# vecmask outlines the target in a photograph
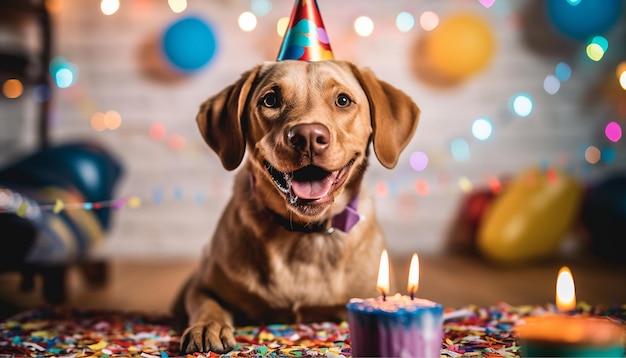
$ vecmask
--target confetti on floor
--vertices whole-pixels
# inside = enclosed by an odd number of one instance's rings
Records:
[[[179,352],[180,328],[171,317],[128,312],[39,308],[13,317],[0,323],[0,357],[133,357],[154,358],[183,357],[188,358],[217,357],[217,354],[205,354],[183,355]],[[539,306],[512,306],[501,303],[487,308],[469,306],[455,310],[446,310],[442,348],[442,357],[520,357],[520,350],[513,329],[516,322],[525,317],[557,312],[553,305]],[[323,322],[305,325],[275,325],[240,327],[235,332],[238,344],[235,350],[225,355],[236,357],[327,357],[339,358],[351,356],[349,330],[346,322],[336,323]],[[622,325],[626,325],[626,305],[607,307],[594,307],[581,303],[574,314],[596,316],[604,316]]]

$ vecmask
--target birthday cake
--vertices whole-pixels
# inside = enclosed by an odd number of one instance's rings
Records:
[[[354,299],[347,305],[352,347],[355,356],[397,357],[440,357],[441,344],[443,333],[443,306],[428,300],[408,297],[397,294],[387,298]]]
[[[181,356],[179,348],[181,330],[171,317],[141,313],[43,308],[29,311],[0,322],[0,357],[129,357],[160,358]],[[521,349],[515,330],[516,325],[521,319],[552,314],[557,311],[555,305],[539,306],[513,306],[501,303],[490,307],[469,306],[444,312],[444,334],[441,344],[441,355],[447,357],[520,357]],[[268,357],[352,357],[352,351],[349,327],[346,322],[336,323],[323,322],[309,325],[277,325],[238,327],[235,333],[238,344],[227,356]],[[604,306],[593,307],[580,303],[572,316],[602,317],[624,327],[626,323],[626,305]],[[184,357],[213,357],[218,355],[210,353],[198,353]]]

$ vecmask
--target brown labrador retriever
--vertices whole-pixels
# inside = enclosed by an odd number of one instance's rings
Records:
[[[345,304],[353,297],[372,297],[378,295],[375,288],[380,255],[385,246],[383,234],[376,219],[373,201],[362,186],[371,141],[378,160],[387,168],[395,167],[401,150],[410,142],[417,125],[420,110],[406,94],[375,77],[371,71],[360,69],[348,62],[334,61],[307,62],[287,60],[262,64],[245,74],[236,82],[202,104],[197,120],[200,131],[208,144],[218,155],[226,170],[233,170],[242,164],[247,147],[247,158],[235,178],[233,194],[224,211],[210,243],[202,255],[200,266],[187,283],[179,299],[188,318],[188,327],[181,337],[182,352],[210,351],[222,353],[232,350],[236,344],[233,333],[233,325],[322,321],[347,319]]]

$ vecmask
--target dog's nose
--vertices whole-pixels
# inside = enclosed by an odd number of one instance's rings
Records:
[[[310,124],[302,124],[292,127],[287,134],[288,140],[291,146],[301,153],[306,153],[312,155],[319,155],[327,149],[330,143],[330,133],[328,128],[324,125],[316,123]]]

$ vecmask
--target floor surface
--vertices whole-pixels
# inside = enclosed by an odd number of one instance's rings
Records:
[[[508,268],[493,266],[474,256],[462,255],[420,257],[420,286],[417,296],[442,303],[445,307],[456,308],[471,304],[485,307],[502,301],[514,305],[554,303],[556,275],[561,265],[568,265],[573,272],[578,300],[593,304],[626,304],[626,266],[608,263],[591,257],[574,259],[559,259],[548,262],[520,267]],[[117,309],[135,311],[167,313],[183,283],[196,265],[195,261],[123,261],[109,261],[107,283],[101,287],[93,287],[87,284],[78,269],[71,269],[68,273],[67,307]],[[33,291],[25,293],[19,291],[20,275],[13,272],[0,273],[0,299],[3,316],[46,304],[41,296],[41,281],[37,280]],[[408,274],[409,258],[403,259],[392,258],[392,271],[400,292],[404,289]]]

